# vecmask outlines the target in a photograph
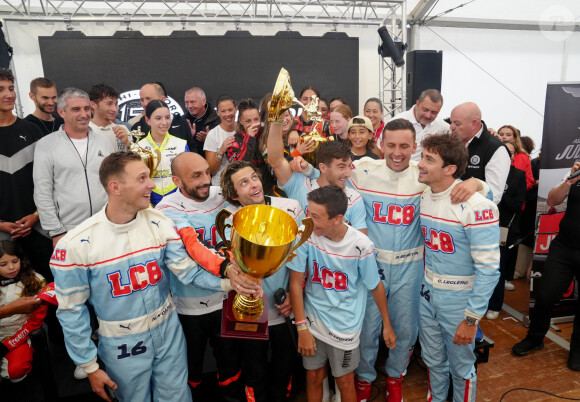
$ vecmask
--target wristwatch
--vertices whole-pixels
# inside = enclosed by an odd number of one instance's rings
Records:
[[[479,320],[478,320],[474,318],[469,316],[465,316],[465,323],[466,321],[467,325],[472,326],[477,325]]]

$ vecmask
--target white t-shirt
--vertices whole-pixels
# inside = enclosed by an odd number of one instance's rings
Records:
[[[77,139],[71,138],[69,137],[77,150],[84,164],[85,162],[86,164],[87,155],[87,151],[88,137],[86,137],[82,139]]]
[[[124,145],[117,139],[115,134],[113,130],[113,127],[117,126],[120,124],[110,123],[108,126],[102,127],[99,126],[92,121],[90,121],[89,126],[93,131],[94,132],[102,134],[102,135],[110,137],[116,142],[118,151],[119,150],[124,150],[126,149]]]
[[[203,150],[206,151],[218,152],[226,138],[235,134],[235,131],[231,132],[226,131],[219,125],[209,131],[205,140]],[[220,180],[221,174],[228,162],[227,160],[227,156],[224,154],[220,166],[218,170],[212,177],[212,185],[220,186]]]

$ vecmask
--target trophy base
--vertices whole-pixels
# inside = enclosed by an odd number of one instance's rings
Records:
[[[264,311],[257,321],[242,321],[235,318],[232,307],[236,293],[235,291],[230,291],[227,298],[223,301],[221,336],[227,338],[251,339],[258,340],[269,340],[268,327],[268,317],[267,300],[266,295],[263,296],[265,308]]]

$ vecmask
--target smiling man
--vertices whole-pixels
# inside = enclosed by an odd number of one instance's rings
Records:
[[[118,104],[118,98],[119,94],[117,90],[105,83],[93,85],[89,91],[89,96],[93,113],[93,117],[89,125],[95,132],[100,133],[106,136],[114,136],[118,141],[118,146],[119,150],[124,150],[131,145],[128,138],[128,129],[130,126],[126,123],[117,120]]]
[[[412,108],[393,117],[392,120],[402,118],[407,120],[412,123],[416,133],[416,137],[417,149],[413,152],[412,161],[419,162],[421,158],[421,147],[420,142],[427,135],[435,133],[447,132],[450,128],[449,124],[441,119],[437,119],[439,113],[443,105],[443,98],[440,92],[435,89],[427,89],[421,93],[416,103]]]
[[[285,317],[289,317],[291,313],[290,297],[288,292],[290,272],[284,264],[276,273],[262,280],[262,286],[267,298],[269,340],[265,342],[261,340],[236,340],[238,361],[244,368],[246,380],[246,393],[248,401],[265,402],[280,402],[289,400],[292,386],[292,377],[294,370],[295,352],[290,332],[285,324]],[[224,197],[232,204],[229,209],[233,210],[252,205],[269,205],[288,213],[300,227],[304,213],[298,202],[290,198],[265,196],[260,176],[255,167],[246,161],[234,161],[223,170],[221,185]],[[280,305],[276,305],[274,294],[280,289],[286,290],[286,300]],[[269,349],[271,349],[271,355],[270,374],[268,362]]]
[[[419,173],[417,165],[410,160],[416,149],[414,124],[405,119],[396,119],[387,123],[382,136],[382,149],[384,153],[384,160],[361,159],[353,163],[352,175],[349,182],[361,195],[366,209],[366,220],[369,238],[375,243],[379,274],[387,295],[390,318],[397,337],[398,347],[390,352],[386,363],[387,381],[387,402],[400,402],[402,398],[402,381],[418,332],[418,314],[420,282],[423,271],[423,240],[419,219],[420,197],[427,187],[417,181]],[[372,297],[369,296],[361,336],[361,361],[356,370],[358,401],[370,399],[371,384],[376,378],[375,362],[378,350],[378,339],[381,328],[381,316]],[[480,187],[484,192],[485,188],[473,179],[456,185],[453,194],[454,201],[466,199]]]
[[[64,122],[62,118],[54,115],[57,105],[57,92],[56,85],[52,80],[42,77],[31,80],[29,96],[35,105],[35,111],[24,118],[37,126],[42,132],[43,136],[51,133],[59,129]]]
[[[58,99],[58,112],[65,122],[59,130],[46,136],[39,141],[35,150],[33,174],[34,182],[34,197],[43,229],[48,231],[55,244],[64,234],[101,209],[106,203],[106,194],[98,179],[99,166],[106,156],[117,150],[117,141],[115,137],[94,133],[89,127],[91,116],[91,107],[88,94],[76,88],[68,88],[63,90]]]
[[[348,207],[344,217],[350,225],[366,234],[365,210],[359,193],[346,185],[347,181],[350,177],[352,162],[350,149],[340,141],[330,141],[322,144],[316,150],[316,161],[321,175],[316,179],[311,179],[299,173],[293,172],[288,161],[284,157],[284,149],[282,127],[281,121],[270,124],[270,131],[267,142],[268,156],[268,162],[273,169],[277,178],[278,185],[287,193],[288,197],[296,199],[305,211],[308,205],[307,197],[309,192],[317,188],[329,185],[333,185],[343,189],[347,197]]]
[[[423,140],[422,158],[418,166],[419,172],[418,181],[430,187],[421,197],[421,227],[424,237],[425,258],[424,275],[420,290],[419,319],[419,334],[422,350],[422,357],[429,370],[428,400],[438,402],[447,401],[450,375],[453,379],[453,401],[475,401],[477,376],[474,364],[476,359],[474,354],[475,338],[478,322],[486,312],[489,299],[499,278],[499,213],[495,204],[478,193],[457,204],[452,204],[452,192],[460,183],[458,179],[467,167],[468,152],[460,138],[452,134],[430,135]]]
[[[189,89],[185,93],[185,105],[188,111],[184,116],[191,130],[192,139],[189,143],[191,151],[199,154],[203,156],[204,141],[209,131],[220,124],[220,118],[215,111],[207,101],[205,93],[201,88],[194,87]]]
[[[179,319],[183,328],[187,345],[188,367],[188,381],[195,400],[202,380],[205,351],[209,340],[217,365],[220,382],[220,391],[225,400],[234,400],[243,396],[242,381],[238,381],[240,367],[231,363],[231,341],[220,337],[223,300],[227,297],[226,289],[206,289],[188,286],[180,282],[176,275],[170,274],[170,283]],[[173,221],[188,249],[201,241],[213,247],[221,242],[215,226],[215,219],[218,212],[230,204],[223,199],[220,187],[210,185],[209,165],[200,155],[190,152],[185,152],[176,156],[171,163],[172,179],[178,189],[162,199],[156,208]],[[224,259],[216,255],[213,260]],[[202,263],[210,271],[212,267]],[[214,268],[219,264],[212,264]]]
[[[70,232],[59,242],[51,261],[59,305],[58,316],[64,330],[67,350],[72,359],[87,372],[93,390],[102,398],[109,401],[104,386],[112,388],[120,401],[191,401],[191,395],[187,385],[187,366],[185,341],[170,292],[169,272],[183,283],[213,290],[231,286],[230,281],[210,274],[188,255],[172,221],[159,212],[149,207],[151,193],[155,185],[149,176],[149,170],[138,155],[130,152],[116,152],[104,159],[99,170],[99,179],[107,194],[108,202],[104,208]],[[90,338],[91,330],[86,302],[93,306],[99,322],[99,341],[98,350]],[[106,366],[106,372],[101,369],[97,360],[97,353]],[[237,272],[236,265],[231,265],[229,272]],[[195,252],[192,258],[199,258]]]

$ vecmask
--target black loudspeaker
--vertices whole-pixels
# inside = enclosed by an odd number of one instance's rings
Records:
[[[416,102],[422,92],[427,89],[434,89],[441,90],[442,70],[442,52],[433,50],[417,50],[406,53],[407,63],[406,100],[406,107],[408,111]]]

